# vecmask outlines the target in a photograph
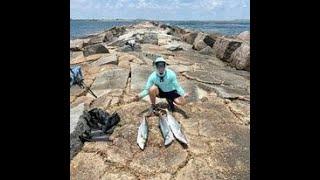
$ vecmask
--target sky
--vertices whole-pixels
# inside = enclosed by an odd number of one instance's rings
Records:
[[[250,0],[70,0],[70,18],[75,19],[141,19],[164,20],[223,20],[246,19],[250,19]]]

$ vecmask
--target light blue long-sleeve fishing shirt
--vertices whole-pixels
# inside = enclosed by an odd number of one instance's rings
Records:
[[[176,90],[179,95],[183,96],[185,93],[183,89],[178,82],[177,79],[175,72],[167,68],[166,67],[165,73],[166,73],[164,77],[162,82],[160,82],[160,77],[158,76],[156,71],[155,71],[149,76],[147,81],[143,89],[139,94],[139,97],[142,98],[148,95],[149,91],[149,88],[153,85],[157,85],[163,92],[167,92],[171,91]]]

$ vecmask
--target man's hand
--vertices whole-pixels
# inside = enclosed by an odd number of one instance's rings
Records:
[[[186,93],[182,96],[185,98],[189,97],[191,95],[188,93]]]
[[[139,99],[140,99],[138,95],[136,95],[131,99],[130,103],[131,102],[139,101]]]

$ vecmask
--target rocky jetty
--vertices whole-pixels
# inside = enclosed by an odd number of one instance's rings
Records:
[[[70,65],[81,65],[86,85],[99,97],[95,99],[91,94],[76,86],[70,88],[70,136],[75,137],[83,128],[78,127],[81,123],[81,111],[98,107],[110,112],[117,111],[121,119],[110,138],[109,142],[87,142],[81,145],[76,140],[72,147],[78,148],[71,158],[70,165],[71,179],[183,179],[250,179],[250,33],[246,32],[232,38],[216,34],[210,34],[192,31],[156,22],[144,22],[138,24],[112,28],[101,33],[84,38],[70,41]],[[132,97],[142,89],[149,75],[153,71],[152,62],[158,56],[164,57],[169,64],[168,68],[174,70],[181,85],[187,92],[191,93],[188,104],[180,108],[172,114],[181,125],[190,143],[188,148],[175,141],[169,147],[164,147],[159,125],[158,117],[152,117],[148,119],[149,129],[149,136],[145,150],[141,151],[136,143],[137,131],[142,114],[149,108],[148,96],[138,102],[128,102]],[[130,40],[135,40],[137,46],[133,49],[126,43]],[[164,100],[157,100],[161,105],[165,106]]]

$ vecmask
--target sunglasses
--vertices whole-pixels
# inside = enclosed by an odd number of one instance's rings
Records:
[[[165,67],[165,63],[161,62],[157,63],[156,62],[156,67],[159,68],[164,68]]]

